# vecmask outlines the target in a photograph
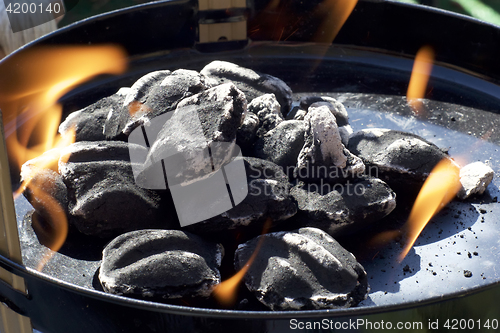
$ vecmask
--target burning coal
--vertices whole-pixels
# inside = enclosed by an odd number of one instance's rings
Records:
[[[423,187],[404,231],[407,243],[402,259],[430,218],[455,195],[458,185],[457,166],[447,153],[432,143],[412,133],[379,128],[371,128],[352,133],[346,108],[331,97],[305,96],[292,111],[293,93],[286,83],[277,78],[222,61],[214,61],[199,71],[180,69],[175,71],[163,70],[145,75],[130,87],[121,88],[115,94],[73,113],[59,126],[63,135],[75,131],[75,142],[48,157],[49,162],[32,182],[45,190],[44,181],[53,177],[68,194],[66,202],[58,201],[70,224],[83,234],[109,239],[117,237],[105,247],[99,278],[105,291],[115,294],[189,304],[208,302],[224,307],[246,306],[238,293],[243,280],[258,306],[276,310],[322,309],[355,306],[368,296],[369,289],[365,271],[355,258],[333,239],[371,227],[392,213],[396,206],[396,192]],[[159,175],[173,179],[182,172],[190,172],[189,181],[148,182],[133,170],[144,170],[144,161],[157,161],[157,157],[165,161],[157,163]],[[233,153],[237,146],[241,148],[244,173],[233,168],[226,154]],[[233,147],[225,150],[210,149],[209,154],[198,154],[190,142],[210,143],[214,147]],[[225,212],[211,216],[202,208],[222,204],[227,197],[229,203]],[[178,212],[196,213],[199,222],[182,226]],[[231,260],[223,262],[224,247],[233,249],[237,244],[234,269]],[[171,154],[162,154],[169,149],[194,157],[192,163]],[[167,126],[157,119],[168,112],[177,126]],[[220,268],[235,275],[221,283]],[[42,214],[45,206],[28,197],[37,211]],[[389,232],[375,241],[383,242],[400,232]],[[195,113],[200,122],[192,123],[193,117],[183,117],[187,110]],[[144,140],[127,140],[136,133]],[[58,199],[55,191],[46,191],[50,197]],[[251,240],[243,244],[236,234]],[[335,168],[335,173],[315,172]],[[235,200],[243,191],[247,196]],[[369,174],[374,168],[381,173]],[[273,232],[268,234],[271,220]],[[185,205],[179,210],[178,201]],[[271,293],[263,298],[263,291]]]

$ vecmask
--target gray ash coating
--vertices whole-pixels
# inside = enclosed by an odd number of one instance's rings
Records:
[[[334,116],[329,107],[330,103],[316,103],[309,107],[308,112],[304,118],[306,126],[306,131],[304,135],[305,141],[297,159],[296,169],[294,171],[294,176],[303,179],[312,181],[320,179],[324,179],[329,182],[335,182],[347,178],[356,177],[362,174],[365,170],[365,166],[361,159],[351,153],[344,145]],[[301,175],[305,169],[305,177]],[[314,171],[318,171],[314,176]]]
[[[165,164],[169,185],[192,182],[205,177],[213,171],[219,170],[223,164],[228,163],[232,157],[226,148],[217,149],[217,144],[224,143],[227,148],[234,147],[238,128],[242,125],[247,108],[245,96],[231,82],[207,90],[182,100],[157,135],[147,155],[145,163],[145,174],[152,168],[157,168],[158,161],[169,159]],[[212,156],[208,156],[210,146]]]
[[[258,243],[262,241],[262,245],[253,263],[250,267],[245,277],[245,284],[250,291],[254,293],[257,299],[272,310],[286,310],[329,309],[354,306],[366,297],[369,290],[366,274],[363,268],[356,260],[354,256],[343,248],[330,236],[321,230],[313,228],[303,228],[294,231],[269,233],[258,237],[240,245],[235,254],[235,266],[237,270],[242,268],[256,249]]]
[[[232,63],[221,61],[213,61],[202,69],[200,73],[211,79],[218,81],[218,84],[229,82],[234,83],[246,96],[248,102],[250,103],[253,99],[262,95],[271,93],[274,94],[281,106],[282,113],[285,114],[290,110],[292,102],[292,92],[288,85],[281,80],[271,75],[259,73],[247,68],[241,67]]]
[[[244,155],[246,156],[250,155],[253,149],[253,146],[258,137],[257,135],[257,131],[259,128],[260,121],[257,115],[251,112],[247,112],[242,125],[238,128],[237,135],[236,143],[241,149]]]
[[[196,71],[180,69],[173,72],[167,70],[152,72],[140,78],[129,88],[123,88],[115,94],[99,101],[79,111],[72,113],[60,126],[59,133],[65,133],[74,126],[76,130],[76,141],[123,140],[137,127],[160,115],[175,109],[180,101],[213,86],[214,82]]]
[[[433,168],[443,159],[450,159],[447,153],[444,152],[434,144],[414,134],[400,131],[383,129],[365,129],[354,133],[349,137],[348,149],[354,154],[360,157],[367,166],[368,170],[375,170],[380,178],[388,183],[397,193],[403,197],[408,192],[418,192],[423,183]]]
[[[331,113],[335,116],[337,125],[340,127],[345,126],[349,124],[347,111],[343,104],[331,97],[325,96],[305,96],[300,99],[299,103],[302,110],[307,110],[316,103],[316,106],[323,105],[328,105]]]
[[[208,242],[197,236],[186,232],[175,230],[140,230],[120,235],[108,244],[103,251],[103,259],[100,267],[99,278],[101,284],[106,292],[121,295],[133,295],[145,297],[161,297],[171,299],[185,297],[208,297],[211,293],[214,286],[220,283],[220,274],[219,270],[224,252],[222,245],[215,243]]]
[[[300,120],[288,120],[282,122],[274,129],[266,133],[263,137],[259,138],[255,144],[255,149],[254,156],[259,158],[268,160],[283,168],[289,174],[293,171],[297,163],[297,159],[305,142],[305,135],[307,128],[306,124]]]
[[[259,120],[259,124],[256,135],[260,137],[280,124],[284,120],[281,111],[281,107],[276,98],[274,94],[266,94],[259,97],[253,99],[248,105],[248,111],[257,115]]]

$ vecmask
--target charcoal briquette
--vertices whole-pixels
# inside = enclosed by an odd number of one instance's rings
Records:
[[[261,233],[266,219],[270,219],[273,227],[296,214],[297,210],[297,206],[294,199],[290,194],[291,185],[286,175],[280,167],[273,163],[265,160],[249,157],[243,157],[247,179],[248,193],[244,200],[233,208],[227,211],[222,214],[201,222],[186,227],[185,230],[198,234],[203,235],[217,236],[228,230],[238,230],[245,233],[246,236],[251,235],[257,235]]]
[[[68,208],[67,188],[61,176],[55,171],[48,169],[40,169],[29,175],[30,181],[28,185],[23,192],[23,194],[33,207],[38,214],[46,220],[50,220],[58,214],[60,213],[67,214]],[[22,176],[26,174],[26,170],[22,170]],[[26,180],[24,176],[22,180]]]
[[[288,174],[292,174],[296,166],[298,157],[305,143],[305,134],[307,129],[306,122],[299,120],[285,120],[272,130],[266,133],[263,137],[259,138],[255,144],[255,156],[259,158],[271,161],[284,169]]]
[[[206,241],[198,236],[178,230],[150,230],[146,229],[123,234],[112,240],[103,250],[103,257],[99,272],[99,280],[105,291],[110,293],[127,296],[160,297],[171,299],[186,297],[209,297],[213,289],[221,280],[219,269],[224,253],[224,248],[219,244]]]
[[[290,193],[298,202],[298,211],[292,222],[299,227],[314,227],[324,230],[334,237],[360,230],[381,219],[393,211],[396,206],[396,195],[386,183],[379,179],[366,177],[352,180],[346,183],[338,183],[333,185],[326,183],[300,183],[291,189]]]
[[[329,182],[363,174],[365,170],[365,166],[362,160],[358,157],[354,155],[343,145],[336,121],[334,115],[330,112],[329,107],[321,103],[316,103],[310,106],[304,120],[306,126],[306,130],[304,135],[305,141],[297,159],[297,167],[294,173],[295,176],[304,179],[315,180],[321,178],[328,178]]]
[[[96,141],[92,142],[78,142],[62,149],[59,164],[59,173],[62,177],[68,192],[68,202],[69,220],[81,233],[103,237],[115,236],[127,231],[145,228],[162,226],[167,228],[178,223],[169,212],[162,212],[159,194],[142,188],[136,184],[133,174],[129,154],[130,144],[118,141]],[[132,149],[143,150],[142,146],[134,145]]]
[[[229,162],[234,156],[232,152],[235,146],[237,132],[244,120],[247,106],[245,96],[232,83],[220,85],[184,99],[178,104],[176,110],[166,116],[171,116],[163,124],[152,144],[145,160],[145,174],[152,170],[157,168],[157,162],[164,160],[164,166],[169,185],[188,184],[207,177],[214,171],[218,171],[221,167]],[[149,130],[148,126],[144,126],[147,134]]]
[[[259,119],[256,114],[249,112],[248,111],[245,117],[243,123],[237,131],[236,144],[240,146],[244,155],[249,155],[252,151],[253,145],[257,139],[257,132],[259,125]]]
[[[366,298],[369,290],[366,272],[353,255],[342,247],[336,240],[321,230],[314,228],[302,228],[294,231],[269,233],[255,238],[239,246],[235,254],[235,267],[238,271],[245,265],[253,253],[257,252],[256,256],[245,277],[245,284],[250,291],[254,293],[258,300],[272,310],[298,310],[344,308],[357,305],[360,301]],[[259,242],[262,246],[257,250]]]
[[[395,130],[383,129],[366,129],[353,133],[349,139],[348,149],[354,154],[360,157],[366,165],[370,175],[383,179],[402,197],[414,195],[420,188],[431,171],[441,160],[446,159],[450,160],[450,157],[434,144],[414,134]]]

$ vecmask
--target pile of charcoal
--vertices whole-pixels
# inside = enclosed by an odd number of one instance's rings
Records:
[[[396,195],[403,197],[410,191],[417,192],[435,165],[442,159],[451,159],[444,150],[414,134],[385,129],[366,129],[353,133],[345,106],[329,96],[307,96],[295,101],[290,88],[280,79],[226,62],[214,61],[198,72],[186,69],[157,71],[145,75],[131,86],[69,115],[59,128],[61,135],[76,130],[76,142],[58,152],[59,160],[39,171],[37,161],[49,158],[43,155],[23,165],[21,176],[36,181],[67,216],[71,228],[85,235],[111,239],[105,247],[98,277],[104,291],[120,295],[169,301],[181,299],[211,299],[215,286],[242,269],[255,252],[255,258],[244,278],[245,291],[239,301],[243,305],[251,297],[265,308],[275,310],[323,309],[355,306],[367,296],[369,289],[366,272],[353,255],[334,240],[367,228],[390,214],[396,208]],[[483,192],[493,177],[492,170],[482,164],[463,169],[461,198]],[[24,193],[42,218],[50,218],[45,197],[38,197],[28,189]]]

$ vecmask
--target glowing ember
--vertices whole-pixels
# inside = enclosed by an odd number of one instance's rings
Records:
[[[40,221],[33,221],[33,227],[44,245],[54,251],[58,251],[64,243],[67,235],[68,227],[67,218],[62,207],[34,180],[38,172],[44,169],[51,169],[56,171],[61,149],[73,143],[75,139],[75,131],[70,131],[63,137],[56,134],[62,115],[62,106],[56,102],[65,94],[78,85],[100,74],[119,74],[126,70],[126,54],[120,48],[113,46],[103,46],[81,47],[69,46],[65,47],[42,47],[18,53],[0,64],[0,107],[4,119],[6,142],[10,161],[19,168],[27,161],[44,154],[33,163],[23,175],[23,182],[15,196],[28,189],[31,195],[37,198],[35,205],[43,205],[43,207],[34,207],[37,211],[42,210],[46,212],[43,226]],[[47,261],[53,256],[49,252],[39,264],[38,269],[41,270]],[[51,185],[43,183],[44,187]]]
[[[424,98],[427,86],[432,69],[435,56],[434,50],[429,46],[423,46],[417,53],[412,71],[407,93],[407,100],[409,104],[417,114],[423,112],[422,103],[420,99]]]
[[[258,242],[256,248],[254,252],[245,265],[235,275],[219,284],[215,288],[213,292],[214,297],[224,306],[229,306],[233,305],[236,301],[237,297],[237,288],[257,256],[264,240],[264,237],[261,237]],[[268,218],[265,223],[262,234],[266,234],[270,227],[272,222],[271,219]]]
[[[425,182],[416,200],[412,209],[408,220],[403,229],[407,239],[407,243],[403,251],[398,258],[399,262],[403,260],[430,219],[438,212],[449,202],[454,198],[461,186],[459,175],[460,173],[460,167],[453,161],[445,159],[436,165]]]
[[[142,103],[138,101],[134,101],[130,103],[128,107],[129,113],[132,116],[139,116],[143,114],[150,113],[153,111],[152,109]]]

